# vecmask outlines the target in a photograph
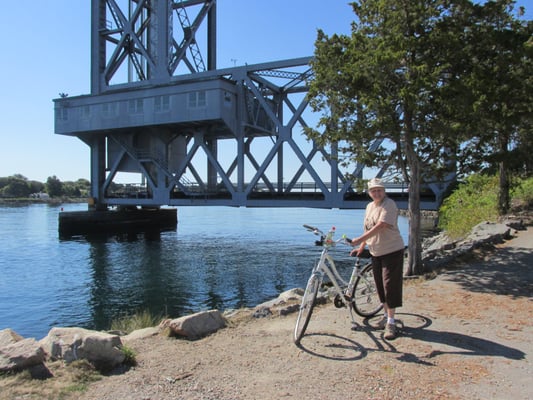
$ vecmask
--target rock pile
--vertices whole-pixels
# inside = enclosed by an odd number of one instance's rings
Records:
[[[432,270],[445,266],[458,257],[468,254],[473,250],[482,246],[487,245],[501,243],[511,237],[511,227],[504,223],[495,223],[483,222],[474,227],[469,235],[465,238],[453,240],[445,233],[442,233],[424,240],[423,245],[422,259],[426,270]]]
[[[47,370],[45,364],[48,361],[63,360],[66,364],[81,359],[87,360],[99,370],[108,371],[120,365],[125,361],[124,346],[129,341],[134,339],[158,334],[164,329],[169,329],[169,334],[189,339],[197,339],[224,327],[226,323],[221,313],[217,310],[210,310],[172,320],[165,320],[159,327],[143,329],[124,336],[114,333],[109,333],[73,327],[69,328],[56,327],[51,329],[46,337],[38,341],[33,338],[24,338],[10,329],[0,330],[0,372],[22,371],[26,369],[38,371],[42,378],[42,372]]]

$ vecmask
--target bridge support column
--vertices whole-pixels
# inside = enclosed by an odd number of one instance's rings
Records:
[[[105,172],[105,157],[106,155],[105,136],[94,136],[90,144],[91,170],[91,196],[93,200],[90,206],[98,210],[107,210],[107,204],[103,203],[104,195],[103,190],[104,192]]]
[[[216,191],[217,183],[217,170],[213,165],[208,159],[207,172],[207,185],[209,191]],[[213,156],[215,160],[218,160],[218,143],[217,139],[207,139],[206,142],[207,147]]]

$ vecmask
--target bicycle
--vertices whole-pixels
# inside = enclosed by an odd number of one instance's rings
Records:
[[[314,242],[316,246],[322,246],[322,251],[319,259],[314,266],[306,286],[297,318],[294,333],[294,344],[299,345],[308,325],[315,305],[318,292],[326,275],[332,283],[335,293],[334,304],[336,308],[347,307],[350,313],[353,328],[356,324],[352,310],[360,316],[367,318],[374,316],[383,308],[378,295],[374,281],[371,260],[367,259],[363,261],[360,257],[356,257],[353,269],[348,283],[339,273],[329,250],[339,243],[351,245],[351,241],[344,236],[340,239],[334,241],[335,227],[331,228],[327,235],[317,228],[307,225],[302,225],[309,231],[320,236],[320,240]]]

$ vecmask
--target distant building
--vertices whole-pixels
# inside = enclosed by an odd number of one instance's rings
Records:
[[[48,200],[50,197],[47,193],[41,192],[37,193],[34,193],[29,196],[32,198],[40,199],[44,200]]]

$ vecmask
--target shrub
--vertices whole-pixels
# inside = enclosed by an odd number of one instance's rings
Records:
[[[135,366],[137,362],[136,361],[136,352],[131,348],[127,346],[123,345],[121,348],[121,352],[124,354],[125,358],[123,363],[126,365],[131,366]]]
[[[496,221],[498,218],[497,201],[498,189],[498,176],[476,175],[469,176],[465,183],[460,184],[456,190],[447,198],[444,200],[443,204],[439,210],[439,227],[447,232],[450,237],[455,238],[463,237],[470,232],[474,226],[484,221]]]
[[[533,177],[525,179],[522,179],[517,182],[514,188],[511,193],[512,201],[514,208],[522,209],[520,208],[531,209],[533,206]]]

